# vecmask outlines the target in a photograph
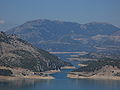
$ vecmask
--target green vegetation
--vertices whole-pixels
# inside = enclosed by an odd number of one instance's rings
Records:
[[[10,43],[10,39],[12,39],[8,36],[4,34],[6,33],[3,32],[0,32],[0,42],[3,42],[11,44]]]
[[[39,51],[45,58],[45,59],[49,60],[49,64],[52,64],[50,65],[54,64],[51,62],[55,62],[55,63],[58,67],[55,69],[59,69],[61,67],[66,66],[64,65],[68,66],[72,66],[72,64],[61,60],[56,56],[49,53],[49,52],[39,49]],[[55,65],[53,65],[53,66],[54,66]]]
[[[11,70],[4,69],[0,69],[0,75],[7,76],[11,76],[12,74]]]
[[[12,66],[25,68],[28,69],[35,71],[36,71],[36,67],[34,67],[38,65],[36,64],[45,65],[40,59],[38,64],[37,61],[38,61],[37,58],[34,57],[34,55],[31,55],[33,54],[29,52],[24,50],[15,50],[10,52],[13,53],[22,57],[21,59],[20,57],[20,63],[14,63],[14,61]],[[10,63],[10,65],[11,65],[11,64]]]

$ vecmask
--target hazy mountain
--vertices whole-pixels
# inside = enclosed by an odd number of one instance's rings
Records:
[[[118,32],[117,30],[114,34],[113,32],[113,35],[120,36],[120,30]]]
[[[17,34],[18,35],[22,38],[30,42],[34,45],[38,47],[42,48],[49,51],[81,51],[86,50],[90,51],[96,49],[92,47],[95,46],[98,42],[98,44],[102,42],[97,38],[101,37],[100,38],[102,37],[101,41],[102,39],[104,43],[104,37],[111,35],[119,30],[120,30],[120,28],[117,27],[111,24],[105,23],[93,22],[85,24],[82,24],[70,22],[56,21],[46,20],[38,19],[40,20],[29,21],[23,24],[12,29],[7,31],[7,33]]]
[[[17,35],[8,35],[3,32],[0,32],[0,66],[11,67],[11,68],[18,67],[31,70],[37,72],[43,71],[50,70],[58,69],[63,66],[68,66],[72,64],[63,61],[59,59],[55,56],[43,50],[33,47],[32,45],[16,36]]]

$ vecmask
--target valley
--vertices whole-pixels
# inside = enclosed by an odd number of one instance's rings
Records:
[[[120,0],[0,0],[0,90],[120,90]]]
[[[33,72],[32,77],[35,75],[43,75],[43,77],[48,76],[48,74],[50,74],[61,71],[59,70],[62,69],[73,69],[78,70],[77,74],[82,72],[79,72],[79,69],[86,68],[92,68],[90,67],[89,66],[90,62],[96,62],[96,64],[100,60],[104,58],[117,59],[119,59],[119,55],[120,49],[119,44],[120,46],[120,41],[119,32],[120,28],[117,27],[111,24],[98,22],[92,22],[85,24],[81,24],[72,22],[68,22],[43,19],[39,19],[37,20],[29,21],[23,24],[11,29],[5,32],[8,34],[6,34],[3,32],[1,32],[1,61],[1,66],[10,67],[14,68],[18,67],[22,68],[24,72],[19,72],[18,76],[20,75],[25,77],[30,78]],[[13,74],[11,75],[15,76],[14,73],[15,70],[7,69],[11,70]],[[31,64],[33,66],[27,66],[27,64]],[[105,67],[103,65],[100,69]],[[33,77],[37,79],[37,76]],[[111,69],[111,64],[110,66],[108,65]],[[38,48],[42,48],[43,49],[38,49]],[[111,62],[115,62],[114,60]],[[72,73],[74,72],[70,72],[70,74]],[[27,43],[30,42],[31,44]]]

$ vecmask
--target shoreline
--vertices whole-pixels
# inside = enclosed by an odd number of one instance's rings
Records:
[[[63,66],[65,67],[61,67],[61,69],[76,69],[76,67],[74,66]]]
[[[58,72],[61,72],[58,70],[51,70],[43,72],[34,72],[27,69],[19,68],[12,68],[8,67],[0,66],[0,70],[7,70],[11,71],[12,74],[10,75],[2,75],[1,73],[0,78],[0,80],[13,80],[26,79],[56,79],[54,77],[49,75],[50,74]]]
[[[86,77],[84,76],[80,76],[73,74],[75,75],[71,74],[67,74],[67,77],[73,79],[88,79],[101,80],[120,80],[120,77],[114,76],[105,76],[95,75]]]
[[[81,67],[86,67],[88,65],[86,64],[76,64]]]
[[[106,79],[111,80],[109,79],[114,80],[120,80],[120,74],[119,76],[120,72],[120,69],[118,67],[114,66],[115,67],[107,65],[98,70],[89,72],[85,71],[87,72],[78,72],[80,71],[72,72],[68,73],[67,76],[69,78],[76,78],[80,79],[81,78],[94,79],[104,79],[105,80]]]
[[[0,76],[0,81],[3,81],[1,80],[5,81],[4,80],[9,81],[15,80],[28,79],[34,79],[32,80],[37,79],[47,79],[45,80],[49,79],[47,80],[56,79],[52,76],[42,76],[34,75],[32,76],[23,76],[19,77],[11,76]]]
[[[53,74],[58,72],[62,72],[59,70],[51,70],[43,72],[40,73],[47,74]]]

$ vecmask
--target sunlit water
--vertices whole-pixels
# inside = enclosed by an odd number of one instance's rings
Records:
[[[36,80],[38,81],[32,80],[28,80],[14,81],[10,81],[8,82],[4,81],[0,82],[0,90],[120,90],[120,81],[114,80],[97,80],[81,79],[72,79],[66,78],[66,75],[69,70],[63,70],[62,72],[54,74],[53,76],[57,78],[53,80]]]

